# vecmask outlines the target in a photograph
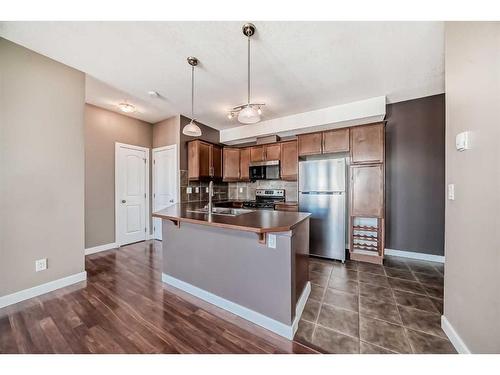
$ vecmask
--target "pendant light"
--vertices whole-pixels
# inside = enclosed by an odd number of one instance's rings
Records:
[[[252,23],[248,23],[242,26],[243,33],[247,38],[247,103],[243,105],[236,106],[228,112],[228,118],[231,119],[237,115],[237,118],[240,123],[247,124],[253,124],[258,122],[261,120],[260,116],[262,113],[261,107],[266,104],[260,103],[251,103],[251,83],[250,56],[250,38],[254,35],[256,28]]]
[[[194,116],[194,69],[198,63],[198,59],[195,57],[188,57],[187,60],[191,68],[191,84],[192,82],[191,89],[191,119],[190,123],[183,127],[183,134],[188,136],[197,137],[201,136],[202,134],[200,127],[196,123]]]

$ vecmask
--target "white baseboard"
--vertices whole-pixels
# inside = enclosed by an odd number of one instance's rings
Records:
[[[396,256],[413,259],[428,261],[443,263],[445,263],[445,258],[446,257],[437,255],[421,253],[391,249],[385,249],[385,254],[388,255]]]
[[[204,290],[183,281],[175,278],[162,272],[162,281],[165,283],[175,287],[199,298],[214,305],[230,312],[254,323],[290,340],[292,340],[297,329],[299,320],[310,292],[311,287],[308,282],[297,304],[296,312],[296,316],[292,325],[288,325],[268,317],[262,314]]]
[[[441,327],[459,354],[471,354],[471,352],[461,338],[447,319],[443,314],[441,317]]]
[[[64,287],[83,281],[85,281],[87,277],[87,273],[85,271],[75,274],[62,278],[43,284],[27,289],[4,296],[0,297],[0,308],[1,308],[26,300],[58,289]]]
[[[85,249],[85,255],[88,255],[104,251],[116,248],[118,248],[118,245],[114,242],[115,243],[111,243],[97,246],[91,248]]]

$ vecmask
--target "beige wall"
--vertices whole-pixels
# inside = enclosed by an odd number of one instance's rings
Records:
[[[466,22],[446,23],[445,73],[446,77],[446,176],[447,184],[455,183],[455,201],[446,201],[445,236],[445,270],[444,315],[472,353],[500,353],[500,237],[499,233],[500,191],[500,126],[499,122],[500,84],[500,23]],[[472,131],[472,149],[464,152],[458,152],[455,148],[455,134],[466,130]]]
[[[152,147],[153,133],[153,126],[146,122],[135,119],[88,104],[85,107],[85,249],[115,242],[115,157],[115,142],[123,143],[150,148]]]
[[[84,128],[83,119],[85,88],[84,74],[27,49],[0,38],[0,243],[0,296],[5,295],[84,271]],[[48,257],[48,270],[35,273],[35,260]]]
[[[162,121],[153,125],[153,148],[161,147],[174,144],[179,144],[180,138],[180,116],[176,115]]]

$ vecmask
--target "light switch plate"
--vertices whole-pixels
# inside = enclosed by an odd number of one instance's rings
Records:
[[[268,234],[268,247],[271,248],[276,248],[276,235],[274,234]]]
[[[206,189],[205,192],[208,193],[209,193],[209,187],[204,188]]]
[[[459,151],[464,151],[470,149],[470,133],[469,131],[465,131],[456,135],[456,149]]]
[[[243,193],[243,189],[241,186],[239,189],[239,193]]]
[[[35,261],[35,271],[37,272],[42,271],[46,269],[47,269],[47,260],[48,259],[44,258]]]
[[[199,187],[195,187],[195,193],[199,193]]]
[[[450,200],[454,200],[455,198],[454,184],[448,184],[448,199]]]
[[[186,189],[186,193],[189,194],[193,193],[192,192],[192,187],[187,187]]]

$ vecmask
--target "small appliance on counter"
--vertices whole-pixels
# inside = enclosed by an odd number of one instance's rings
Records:
[[[285,189],[256,189],[256,201],[245,201],[242,207],[249,208],[270,209],[274,209],[274,205],[277,203],[285,202]]]
[[[345,261],[346,244],[345,235],[346,228],[345,224],[346,218],[346,163],[345,158],[332,159],[312,160],[299,161],[299,211],[311,213],[310,222],[310,254],[321,257]]]

